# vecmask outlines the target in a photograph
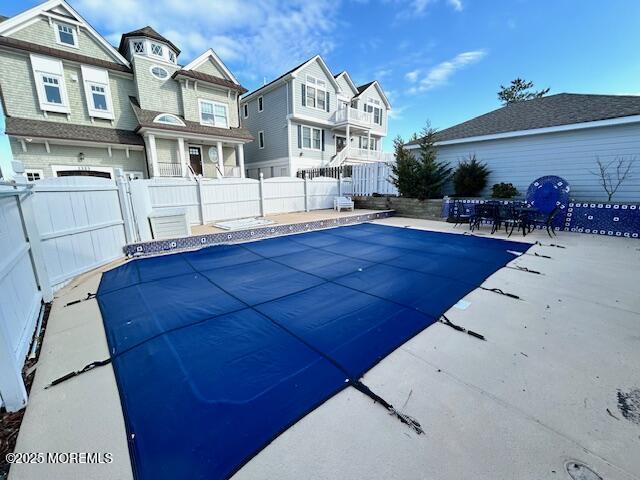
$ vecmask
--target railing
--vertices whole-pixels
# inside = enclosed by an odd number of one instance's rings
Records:
[[[379,162],[390,163],[395,162],[395,155],[391,152],[384,152],[373,150],[350,147],[346,147],[338,153],[331,161],[328,165],[330,167],[334,167],[342,165],[346,161],[351,160],[368,163],[375,162]]]
[[[241,173],[240,168],[239,166],[224,166],[224,176],[227,177],[234,177],[238,178],[241,177]]]
[[[360,110],[350,107],[346,107],[337,110],[334,115],[335,120],[334,120],[336,124],[345,123],[357,123],[367,125],[373,125],[373,118],[372,113]]]
[[[159,162],[158,165],[159,176],[164,177],[182,177],[182,168],[181,164],[177,163],[173,163]]]

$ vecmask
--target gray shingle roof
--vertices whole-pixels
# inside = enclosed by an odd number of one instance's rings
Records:
[[[125,49],[124,48],[126,39],[132,37],[145,37],[157,40],[165,43],[169,45],[178,54],[180,54],[180,49],[177,47],[170,41],[161,35],[150,26],[145,26],[145,27],[123,34],[121,37],[119,48],[120,53],[124,53]]]
[[[28,119],[13,117],[7,117],[5,130],[8,135],[32,137],[48,139],[59,139],[85,141],[110,144],[135,145],[144,145],[144,141],[139,135],[132,131],[90,126],[54,122],[50,121]]]
[[[361,85],[357,87],[358,93],[358,95],[362,93],[372,85],[375,81],[375,80],[362,85]]]
[[[139,123],[139,126],[136,131],[143,127],[166,130],[177,132],[193,133],[203,135],[207,135],[215,137],[222,137],[252,141],[253,137],[247,129],[243,128],[222,128],[203,125],[197,122],[190,121],[178,116],[185,124],[185,126],[156,123],[153,120],[159,115],[166,112],[152,111],[142,109],[134,97],[130,97],[132,107]]]
[[[218,85],[232,89],[237,90],[241,94],[246,93],[247,89],[238,84],[234,83],[234,82],[211,75],[197,71],[191,70],[185,70],[181,69],[174,72],[173,77],[174,78],[181,76],[188,77],[197,80]]]
[[[640,115],[640,96],[574,94],[563,93],[511,104],[440,131],[436,135],[437,141],[445,141],[471,137],[566,125],[610,119],[634,115]],[[408,145],[417,143],[417,141],[411,141]]]

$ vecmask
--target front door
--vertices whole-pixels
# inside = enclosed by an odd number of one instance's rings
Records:
[[[200,147],[190,146],[189,149],[189,157],[190,165],[195,175],[203,175],[202,162],[202,152]]]
[[[336,136],[336,154],[338,153],[345,148],[346,144],[346,137]]]

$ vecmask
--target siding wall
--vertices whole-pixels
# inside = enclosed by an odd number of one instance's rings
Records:
[[[177,140],[168,139],[156,138],[156,146],[157,158],[159,163],[179,163],[178,148],[178,144]]]
[[[321,120],[329,121],[337,108],[337,104],[336,91],[331,78],[324,73],[324,71],[317,60],[299,71],[296,78],[293,79],[294,91],[293,99],[295,106],[295,114],[310,117]],[[302,106],[302,84],[306,83],[306,74],[313,76],[326,82],[326,86],[330,94],[330,105],[329,112],[325,110],[321,110],[307,106]]]
[[[371,98],[379,101],[382,109],[382,125],[374,125],[372,129],[372,134],[381,135],[386,135],[387,130],[388,126],[388,113],[383,100],[378,91],[375,87],[370,88],[359,97],[358,106],[356,107],[360,110],[363,110],[368,98]]]
[[[79,48],[76,48],[62,44],[57,43],[57,37],[56,26],[50,25],[48,19],[43,17],[35,23],[25,27],[8,37],[73,53],[80,54],[112,62],[116,61],[114,57],[99,43],[82,28],[79,28],[78,42]]]
[[[240,110],[242,125],[249,130],[254,137],[254,141],[246,144],[244,148],[245,156],[245,168],[249,169],[258,162],[262,163],[267,162],[269,166],[275,163],[281,163],[284,158],[288,164],[287,135],[287,90],[289,83],[263,94],[263,111],[259,113],[257,97],[247,103],[248,107],[248,117],[244,118],[242,105]],[[265,139],[265,148],[259,149],[258,131],[264,131]]]
[[[182,108],[186,119],[191,121],[200,122],[199,99],[210,100],[227,105],[229,125],[234,128],[239,126],[238,111],[236,97],[236,93],[231,93],[229,97],[226,90],[205,86],[207,85],[199,81],[197,92],[195,89],[194,84],[191,80],[188,87],[188,89],[186,83],[179,83],[181,98],[183,103]]]
[[[606,197],[597,176],[589,172],[597,170],[596,160],[598,156],[604,162],[608,162],[619,156],[634,157],[638,159],[634,166],[633,176],[623,185],[613,199],[619,202],[640,201],[640,124],[635,124],[578,130],[571,132],[564,132],[446,146],[439,147],[439,158],[448,162],[454,166],[461,160],[467,158],[470,153],[475,153],[478,159],[487,164],[491,171],[488,182],[488,187],[484,194],[488,195],[493,184],[501,182],[510,182],[514,184],[521,195],[525,194],[529,184],[537,178],[546,175],[557,175],[566,179],[571,185],[571,199],[582,200],[604,201]]]
[[[50,165],[87,166],[121,168],[126,171],[141,171],[146,178],[147,174],[146,162],[143,151],[136,151],[130,150],[130,157],[126,158],[125,150],[112,148],[112,157],[109,157],[107,149],[68,145],[50,145],[50,153],[47,153],[44,144],[35,142],[27,145],[27,153],[23,152],[20,143],[11,138],[10,143],[14,159],[24,162],[25,169],[42,169],[45,177],[54,176]],[[81,151],[86,156],[82,163],[78,162],[78,156]]]
[[[208,59],[204,63],[200,65],[196,68],[194,70],[207,74],[221,78],[225,79],[226,75],[210,60],[212,59]]]
[[[342,90],[341,94],[347,97],[351,98],[355,95],[349,84],[343,75],[336,80],[337,82],[340,86]]]
[[[63,123],[78,124],[102,127],[132,130],[138,125],[129,101],[129,96],[136,95],[135,85],[131,76],[109,72],[110,87],[115,115],[114,127],[109,120],[97,119],[92,123],[88,111],[80,66],[63,61],[66,88],[71,112],[69,119],[66,114],[48,112],[48,118],[45,118],[40,108],[37,96],[36,85],[28,55],[20,53],[1,50],[0,55],[0,82],[8,114],[14,116]],[[77,81],[73,80],[74,75]]]
[[[181,88],[178,82],[170,77],[174,72],[179,69],[178,65],[173,67],[164,63],[161,64],[140,56],[134,55],[132,61],[137,89],[137,97],[142,109],[165,112],[183,116],[183,110],[181,96]],[[149,69],[155,65],[158,65],[166,69],[169,73],[168,77],[162,80],[155,78],[151,73]]]
[[[319,167],[326,165],[332,158],[335,154],[335,144],[334,133],[330,128],[324,127],[325,143],[325,151],[309,149],[298,148],[298,123],[292,121],[291,128],[291,140],[292,170],[291,174],[294,175],[299,169]],[[357,141],[353,143],[357,146]],[[299,125],[306,125],[301,123]]]

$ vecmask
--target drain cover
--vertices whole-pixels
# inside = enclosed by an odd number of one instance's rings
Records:
[[[571,461],[566,463],[566,469],[571,478],[575,480],[603,480],[601,476],[596,473],[587,466],[583,464],[573,461]]]

